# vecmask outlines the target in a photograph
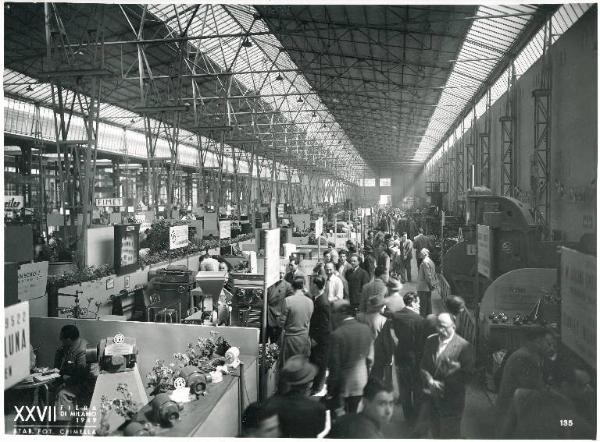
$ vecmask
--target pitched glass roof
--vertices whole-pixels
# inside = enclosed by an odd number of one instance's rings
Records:
[[[472,49],[476,43],[483,45],[481,54],[492,55],[496,49],[501,56],[510,46],[507,42],[509,37],[514,41],[524,26],[523,21],[531,15],[515,16],[508,16],[515,13],[528,14],[534,12],[536,5],[512,5],[507,7],[499,6],[480,6],[476,17],[491,17],[495,16],[500,18],[484,18],[475,20],[457,60],[459,62],[473,56]],[[486,99],[485,95],[460,123],[455,121],[461,113],[457,111],[453,120],[450,115],[441,113],[439,106],[434,113],[427,132],[431,137],[422,141],[415,158],[421,160],[426,159],[436,148],[440,147],[427,163],[426,168],[434,167],[442,157],[443,149],[462,137],[462,131],[471,128],[474,112],[478,119],[486,112]],[[590,8],[591,4],[575,3],[563,5],[551,16],[553,43],[568,29]],[[465,71],[460,63],[456,66],[448,81],[447,87],[459,84],[470,85],[473,89],[465,89],[465,96],[470,98],[463,107],[467,108],[476,88],[482,84],[473,78],[469,81],[466,76],[472,73],[472,77],[490,74],[496,65],[465,62],[471,69]],[[542,27],[514,59],[514,66],[517,79],[524,74],[543,54],[544,31]],[[510,75],[509,68],[503,72],[491,87],[491,105],[507,91]],[[457,127],[449,137],[442,139],[444,134],[454,123]],[[439,103],[452,100],[445,89]],[[505,13],[507,17],[500,17]],[[461,72],[455,76],[456,71]]]

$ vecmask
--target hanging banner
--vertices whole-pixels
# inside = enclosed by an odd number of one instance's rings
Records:
[[[19,382],[30,374],[30,344],[29,313],[29,302],[21,302],[21,303],[5,307],[4,312],[5,323],[4,342],[5,363],[4,364],[4,389],[6,390]]]
[[[46,290],[47,279],[48,275],[49,262],[46,261],[27,264],[23,264],[19,267],[18,274],[18,299],[21,301],[25,301],[33,298],[37,298],[43,296]]]
[[[123,206],[123,199],[121,198],[97,198],[95,202],[96,207],[119,207]]]
[[[280,228],[265,231],[265,256],[264,271],[265,283],[268,288],[280,279],[279,272],[280,274]]]
[[[319,217],[315,222],[315,236],[317,237],[323,234],[323,217]]]
[[[170,250],[172,250],[188,246],[188,224],[185,225],[171,226],[169,230],[170,244]]]
[[[219,238],[222,239],[226,239],[231,238],[231,223],[230,219],[225,221],[219,221]]]
[[[578,355],[592,367],[596,370],[596,334],[597,330],[596,311],[596,275],[597,269],[596,264],[597,260],[594,256],[588,255],[563,247],[561,253],[561,339],[564,344]]]
[[[479,273],[491,279],[491,270],[492,266],[491,261],[491,234],[489,226],[483,225],[477,225],[477,268]]]
[[[17,211],[23,208],[24,206],[24,197],[22,196],[13,196],[5,195],[4,198],[4,207],[5,211]]]

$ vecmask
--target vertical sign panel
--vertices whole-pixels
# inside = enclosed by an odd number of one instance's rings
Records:
[[[562,248],[561,259],[561,341],[595,369],[596,365],[596,293],[596,258],[567,248]]]
[[[280,254],[280,228],[265,231],[265,266],[264,264],[265,272],[265,283],[267,287],[272,285],[279,280],[280,266],[279,256]]]
[[[219,238],[222,239],[226,239],[231,238],[231,223],[230,219],[225,221],[219,221]]]
[[[4,379],[4,388],[5,390],[16,384],[30,374],[30,353],[29,306],[29,302],[23,302],[5,308],[4,313],[5,322],[4,345],[5,360],[4,367],[5,376]]]
[[[19,267],[18,274],[18,296],[19,300],[23,301],[44,296],[46,290],[49,262],[47,261],[40,262],[27,264],[23,264]]]
[[[169,234],[170,240],[170,250],[172,250],[188,246],[188,224],[185,225],[171,226]]]
[[[479,273],[491,279],[491,234],[489,226],[483,225],[477,225],[477,256],[478,254],[477,268]]]
[[[319,217],[315,222],[315,235],[316,237],[320,236],[323,232],[323,217]]]

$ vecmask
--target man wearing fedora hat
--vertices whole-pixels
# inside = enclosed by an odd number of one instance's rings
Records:
[[[282,437],[293,438],[315,438],[324,430],[326,419],[326,407],[318,401],[309,398],[313,381],[319,368],[309,362],[307,358],[301,355],[297,355],[289,358],[282,367],[280,374],[280,384],[282,388],[281,392],[268,400],[267,408],[278,412]]]

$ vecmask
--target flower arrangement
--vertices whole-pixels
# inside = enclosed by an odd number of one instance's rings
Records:
[[[156,360],[151,372],[147,374],[148,387],[153,388],[152,395],[167,392],[170,390],[174,390],[174,381],[179,375],[180,370],[185,366],[183,360],[174,359],[175,361],[167,364],[164,360]]]
[[[100,425],[98,430],[96,430],[96,435],[101,436],[107,436],[110,431],[110,427],[108,423],[108,417],[111,412],[114,412],[126,419],[128,421],[133,420],[137,413],[140,405],[133,399],[133,395],[128,389],[128,385],[125,383],[118,383],[116,390],[119,395],[119,397],[112,399],[108,399],[104,394],[101,398],[100,413],[101,411]]]
[[[225,359],[222,357],[231,346],[227,340],[220,336],[216,336],[218,332],[211,332],[211,336],[207,338],[198,338],[195,343],[189,343],[185,353],[177,353],[173,354],[172,362],[168,363],[163,360],[156,360],[151,372],[147,376],[148,386],[153,389],[152,394],[164,393],[175,389],[174,384],[174,380],[180,376],[181,369],[189,365],[195,366],[203,373],[211,373],[218,365],[225,365]],[[222,356],[214,358],[215,355]]]
[[[263,355],[264,357],[265,370],[270,370],[275,364],[277,362],[280,350],[278,345],[274,343],[270,343],[266,345],[266,354],[261,343],[259,346],[259,365],[263,365]]]

